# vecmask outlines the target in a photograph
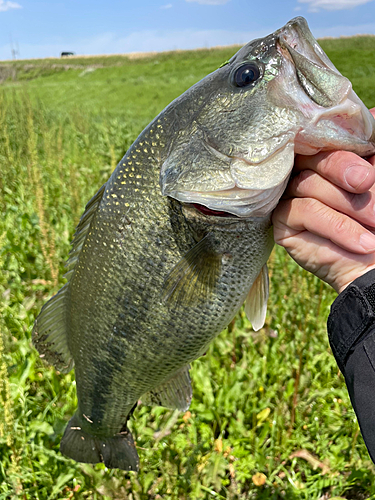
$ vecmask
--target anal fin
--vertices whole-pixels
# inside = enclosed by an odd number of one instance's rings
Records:
[[[157,405],[172,409],[176,409],[181,411],[185,411],[189,408],[192,397],[192,392],[191,381],[189,373],[190,365],[184,367],[177,372],[169,379],[156,388],[142,396],[141,400],[146,405]]]
[[[247,317],[252,324],[253,329],[256,331],[260,330],[263,326],[265,321],[267,309],[267,303],[269,295],[269,281],[267,264],[265,264],[252,286],[247,296],[245,303],[245,312]]]

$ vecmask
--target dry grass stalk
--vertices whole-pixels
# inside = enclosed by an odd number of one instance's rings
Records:
[[[12,402],[11,401],[10,384],[8,376],[7,364],[4,358],[4,347],[3,336],[0,331],[0,405],[3,409],[4,416],[4,420],[0,424],[0,437],[6,438],[6,443],[8,447],[12,447],[14,441],[12,432],[13,422]]]
[[[57,286],[58,282],[58,268],[55,262],[55,239],[50,233],[46,219],[44,197],[43,180],[38,162],[37,137],[35,132],[33,114],[31,108],[28,108],[27,125],[28,138],[27,143],[29,156],[28,169],[29,179],[35,195],[35,204],[36,210],[39,220],[39,224],[42,236],[40,242],[43,256],[50,270],[51,276],[54,286]]]

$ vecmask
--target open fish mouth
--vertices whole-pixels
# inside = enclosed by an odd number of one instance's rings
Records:
[[[323,149],[321,145],[329,139],[331,149],[340,148],[346,149],[345,145],[362,145],[366,147],[373,133],[374,127],[373,119],[366,107],[353,90],[351,82],[339,72],[319,45],[312,34],[305,19],[298,16],[276,32],[277,38],[277,49],[284,59],[289,62],[295,72],[299,85],[310,99],[309,104],[300,99],[300,109],[311,118],[309,127],[297,134],[295,142],[295,152],[302,154],[314,154]],[[309,129],[315,128],[315,134],[311,134]],[[325,135],[319,133],[320,128]]]

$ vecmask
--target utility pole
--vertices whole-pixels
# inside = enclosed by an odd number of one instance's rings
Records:
[[[19,50],[18,41],[16,44],[16,48],[14,47],[11,33],[9,34],[10,40],[11,52],[12,58],[13,60],[17,59],[17,56],[19,56]]]

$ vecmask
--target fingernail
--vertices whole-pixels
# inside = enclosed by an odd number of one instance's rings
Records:
[[[344,174],[344,177],[346,181],[352,188],[357,189],[365,180],[369,174],[369,168],[365,166],[361,165],[354,165],[347,168]]]
[[[370,251],[371,250],[375,251],[375,235],[368,233],[363,233],[360,237],[359,241],[361,245],[366,251]]]

